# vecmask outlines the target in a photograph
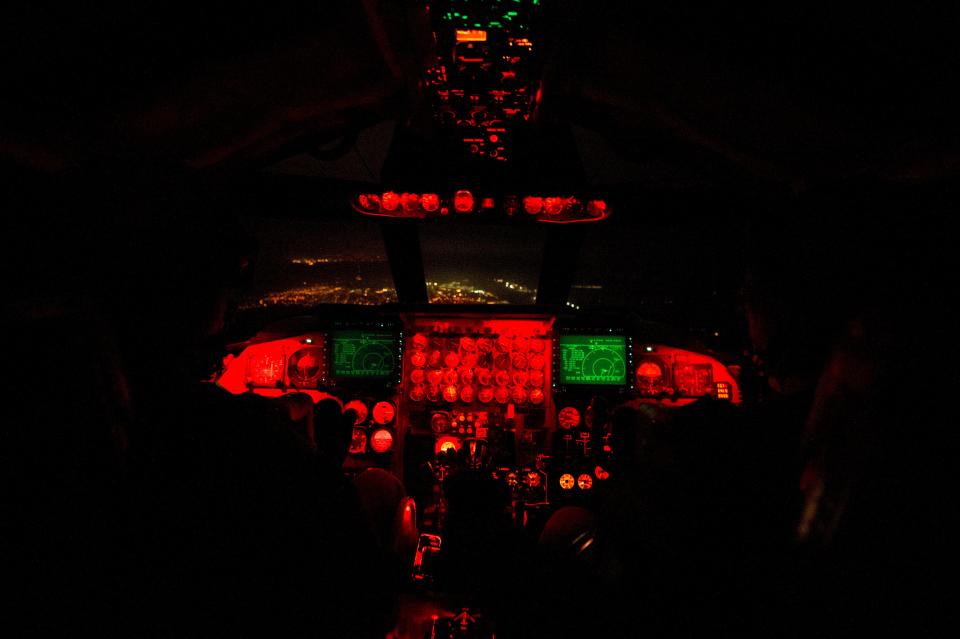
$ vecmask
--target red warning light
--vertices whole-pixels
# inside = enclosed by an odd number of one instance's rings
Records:
[[[607,205],[604,200],[589,200],[586,209],[588,214],[592,217],[602,217],[606,213]]]
[[[457,213],[467,213],[473,210],[474,204],[474,199],[472,193],[467,190],[460,190],[455,193],[454,200],[454,208]]]
[[[374,452],[382,454],[392,450],[394,439],[392,433],[386,429],[379,429],[370,436],[369,443],[370,447]]]
[[[417,211],[419,204],[419,195],[412,193],[404,193],[401,197],[402,206],[405,211],[410,212]]]
[[[420,198],[420,204],[424,211],[429,212],[436,212],[439,208],[440,201],[437,194],[427,193]]]
[[[380,206],[380,197],[375,194],[364,194],[359,196],[359,203],[361,208],[368,211],[377,211]]]
[[[400,204],[400,196],[394,192],[384,192],[381,200],[383,209],[387,211],[396,211]]]
[[[531,215],[537,215],[542,211],[543,205],[543,200],[539,197],[528,196],[523,199],[524,210]]]
[[[559,215],[563,209],[563,199],[558,197],[549,197],[544,199],[543,203],[544,211],[547,215],[554,216]]]

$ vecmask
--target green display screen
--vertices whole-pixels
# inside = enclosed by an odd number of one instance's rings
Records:
[[[335,378],[365,378],[378,379],[389,378],[395,373],[396,367],[397,336],[391,332],[370,330],[341,330],[332,332],[333,358],[332,373]]]
[[[561,335],[559,341],[561,358],[559,373],[559,383],[566,385],[626,385],[626,338],[621,335]]]

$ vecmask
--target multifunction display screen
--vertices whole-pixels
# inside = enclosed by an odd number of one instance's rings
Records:
[[[395,374],[397,362],[397,335],[388,331],[364,330],[339,330],[332,333],[333,356],[332,373],[335,378],[359,378],[382,379],[388,378]]]
[[[566,385],[626,385],[626,338],[621,335],[561,335],[559,339],[560,356],[559,383]]]

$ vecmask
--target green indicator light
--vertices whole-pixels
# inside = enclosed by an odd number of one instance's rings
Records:
[[[514,11],[510,11],[505,14],[508,16],[517,16],[518,14],[518,12]]]
[[[500,22],[496,21],[491,21],[489,24],[490,27],[502,27],[502,25]]]
[[[340,330],[332,333],[333,351],[333,362],[332,371],[335,378],[390,378],[396,370],[396,337],[392,332],[384,331],[352,330]]]
[[[561,360],[559,374],[559,383],[570,385],[609,385],[613,386],[626,384],[626,341],[623,335],[562,335],[559,340]]]

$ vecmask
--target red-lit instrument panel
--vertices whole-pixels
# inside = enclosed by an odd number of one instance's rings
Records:
[[[531,409],[543,408],[547,401],[550,382],[551,324],[550,320],[494,320],[488,319],[424,318],[417,321],[404,347],[404,396],[412,407],[474,406],[479,410],[491,406]]]
[[[684,405],[703,397],[727,400],[738,405],[741,401],[738,385],[727,368],[714,358],[700,353],[661,345],[639,343],[634,346],[634,373],[633,383],[636,394],[640,399],[662,401],[668,404]]]

